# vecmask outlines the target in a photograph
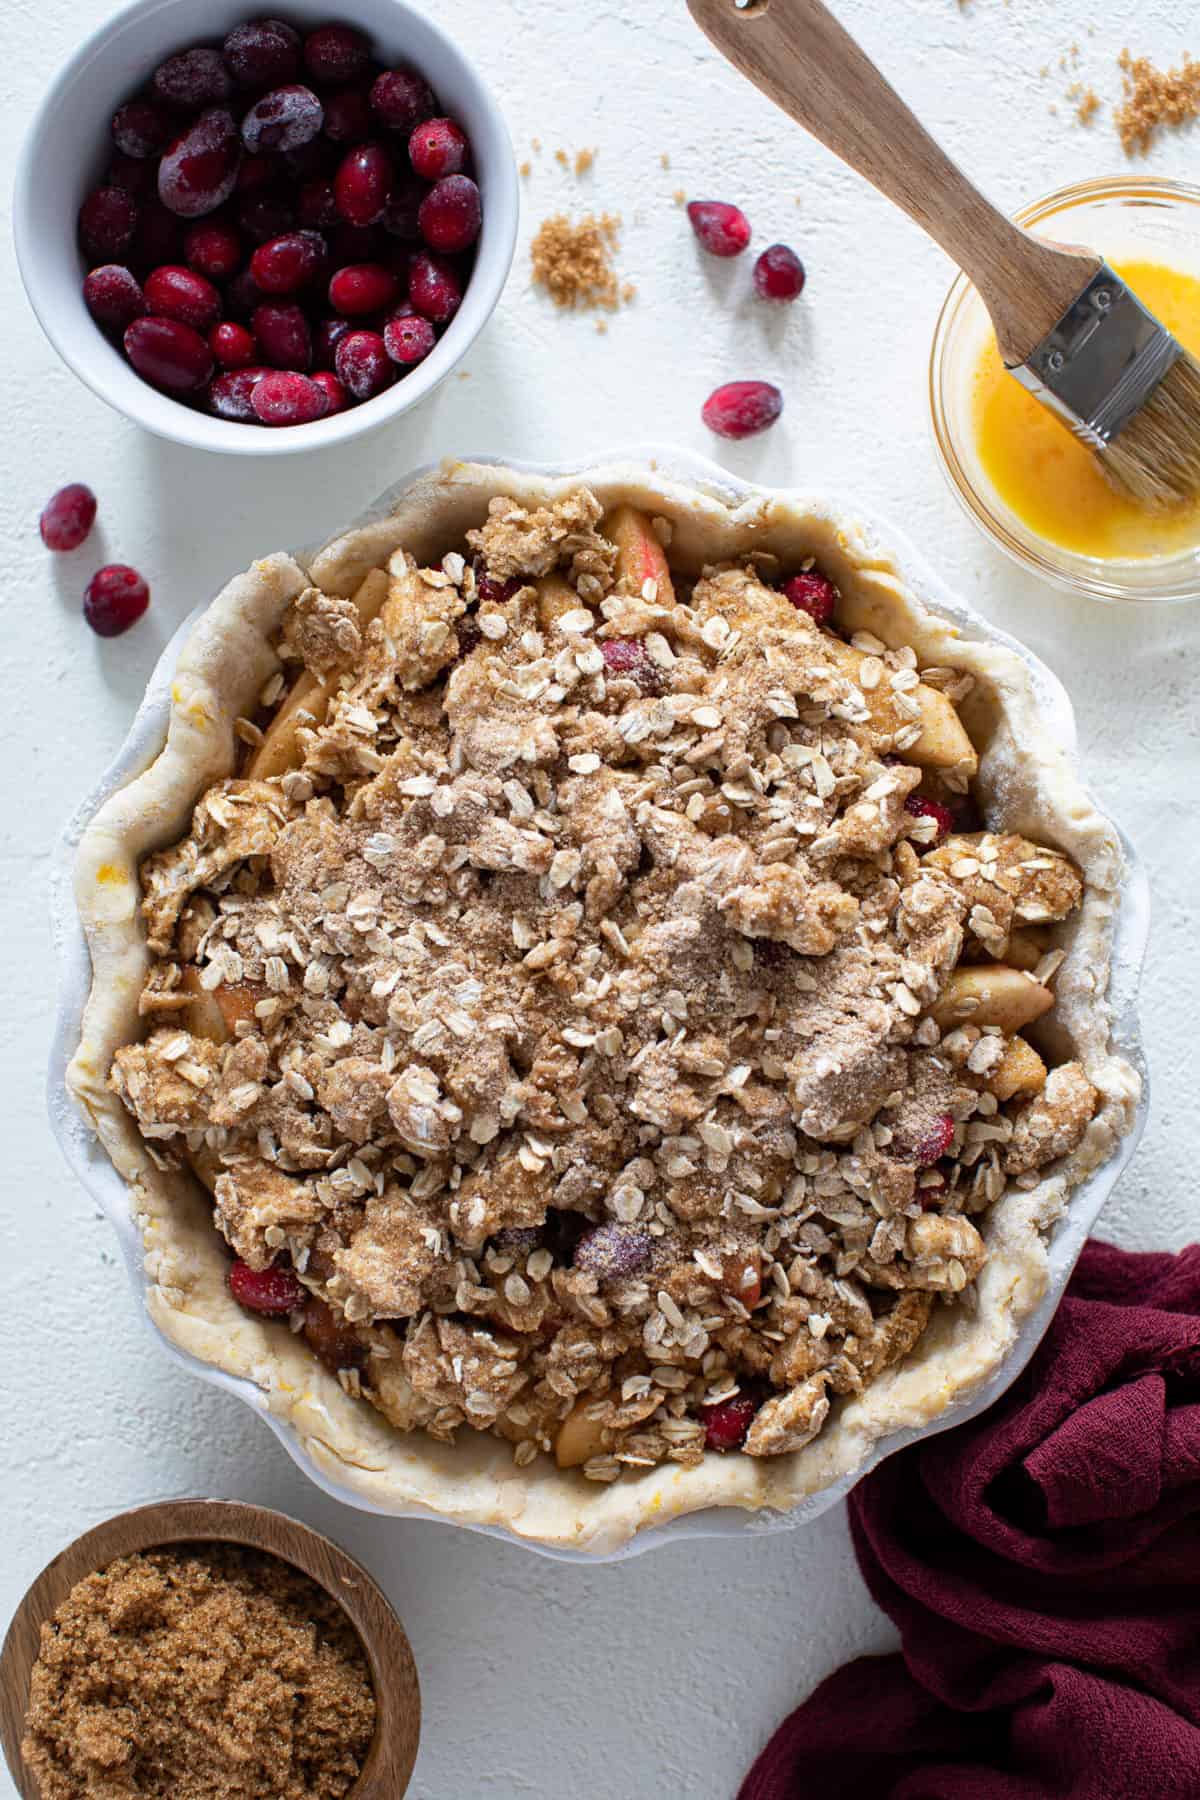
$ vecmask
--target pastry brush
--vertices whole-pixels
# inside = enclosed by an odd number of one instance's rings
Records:
[[[1200,493],[1200,365],[1147,309],[1101,256],[1091,250],[1048,242],[1014,223],[989,202],[942,151],[873,64],[820,0],[688,0],[690,13],[712,42],[753,84],[901,208],[941,246],[975,285],[991,317],[1002,358],[1012,375],[1095,451],[1112,483],[1144,505],[1173,505]]]

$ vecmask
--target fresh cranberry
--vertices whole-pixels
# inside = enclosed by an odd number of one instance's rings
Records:
[[[414,171],[424,179],[433,182],[462,171],[467,155],[467,139],[459,127],[449,118],[433,118],[416,127],[409,138],[409,157]]]
[[[302,227],[319,230],[334,228],[340,219],[332,181],[324,176],[305,182],[298,197],[298,219]]]
[[[210,331],[208,339],[209,347],[216,361],[223,369],[232,370],[242,369],[255,364],[259,357],[259,348],[253,335],[245,326],[227,321],[217,325]]]
[[[838,597],[837,589],[829,579],[813,570],[794,575],[783,583],[782,592],[794,608],[808,615],[818,626],[827,627],[833,618]]]
[[[949,1113],[937,1115],[916,1136],[909,1146],[901,1147],[899,1153],[922,1169],[930,1167],[949,1152],[955,1135],[955,1121]]]
[[[333,369],[337,344],[354,328],[348,318],[323,319],[316,327],[313,336],[313,366],[321,371]]]
[[[159,164],[158,187],[160,199],[171,212],[186,218],[200,217],[213,211],[227,199],[236,185],[242,144],[233,114],[219,106],[206,111],[169,148]]]
[[[88,195],[80,209],[78,221],[80,240],[89,258],[98,262],[115,262],[121,259],[132,243],[138,219],[138,208],[132,196],[123,188],[109,186],[95,189]]]
[[[282,1317],[306,1304],[306,1291],[291,1269],[274,1265],[262,1270],[255,1270],[239,1259],[232,1264],[228,1276],[231,1295],[246,1310],[267,1317]]]
[[[434,249],[446,254],[464,250],[474,243],[479,234],[482,216],[480,194],[476,183],[468,176],[455,174],[438,181],[426,196],[419,209],[418,222],[422,238]]]
[[[219,374],[211,383],[207,396],[209,410],[219,417],[229,421],[242,422],[257,422],[251,401],[253,392],[258,381],[271,372],[260,364]]]
[[[687,208],[688,218],[701,245],[709,254],[723,258],[735,257],[744,251],[751,239],[751,227],[745,214],[733,204],[716,201],[692,201]]]
[[[329,284],[329,303],[336,313],[348,316],[358,316],[383,311],[397,299],[398,283],[394,273],[379,264],[363,263],[342,268],[335,273]]]
[[[338,86],[359,80],[367,74],[370,63],[370,46],[363,33],[346,24],[330,23],[313,30],[304,38],[303,53],[306,67],[315,82]]]
[[[326,396],[326,416],[346,410],[350,402],[344,385],[331,370],[321,369],[312,375],[311,380]]]
[[[106,171],[103,185],[122,189],[139,202],[157,192],[157,169],[153,158],[135,159],[120,151],[116,151],[110,161]]]
[[[437,100],[427,82],[415,71],[404,67],[381,72],[370,90],[370,104],[375,117],[385,129],[409,136],[418,125],[437,114]]]
[[[778,302],[789,302],[797,298],[803,290],[806,278],[803,263],[787,245],[775,244],[764,250],[756,261],[753,273],[755,291],[761,298]]]
[[[40,535],[45,546],[55,552],[67,552],[78,548],[90,533],[97,511],[96,495],[83,483],[72,483],[57,491],[42,510],[39,521]]]
[[[783,396],[777,387],[762,381],[735,381],[715,389],[702,408],[702,419],[709,428],[721,437],[738,440],[750,437],[768,428],[779,418],[783,405]]]
[[[123,339],[126,355],[139,375],[154,386],[175,394],[194,393],[205,386],[213,372],[213,357],[204,338],[191,327],[177,320],[166,318],[146,317],[134,320],[127,328]]]
[[[401,366],[411,366],[423,360],[434,347],[436,336],[433,327],[425,318],[415,315],[404,317],[393,317],[384,326],[383,337],[389,356]]]
[[[149,603],[149,587],[138,571],[126,565],[114,564],[101,567],[92,577],[85,590],[83,602],[84,618],[97,635],[108,638],[118,636],[134,624],[145,612]]]
[[[429,253],[420,253],[413,258],[409,275],[409,298],[416,311],[435,323],[446,323],[457,311],[461,303],[463,290],[457,273],[453,266],[440,257]]]
[[[410,171],[400,171],[381,220],[382,227],[389,235],[410,242],[416,242],[420,237],[419,214],[421,205],[429,190],[427,184]]]
[[[91,271],[84,280],[83,297],[91,315],[102,328],[122,331],[146,310],[142,288],[128,268],[118,264],[107,264]]]
[[[264,301],[265,297],[247,268],[239,272],[226,287],[226,298],[227,310],[231,317],[243,322],[249,322],[255,309]]]
[[[363,142],[371,135],[372,119],[368,89],[361,87],[349,87],[338,90],[325,99],[324,135],[333,143],[339,145],[355,145]]]
[[[258,381],[252,390],[251,403],[257,419],[267,426],[290,426],[312,422],[324,416],[327,409],[327,399],[324,389],[304,374],[283,370],[273,370]]]
[[[308,322],[301,308],[295,303],[268,303],[257,306],[252,316],[251,324],[265,362],[277,368],[305,372],[311,364],[311,342]]]
[[[222,48],[224,60],[238,85],[248,89],[273,87],[294,81],[300,72],[301,64],[300,38],[290,25],[274,17],[239,24],[226,36]]]
[[[184,239],[182,223],[155,195],[142,204],[130,257],[144,273],[163,264],[173,264],[182,260]]]
[[[111,135],[119,151],[131,158],[141,160],[153,157],[163,151],[173,132],[173,126],[167,114],[150,100],[134,98],[118,108],[111,120]]]
[[[343,1369],[363,1367],[367,1359],[367,1352],[359,1341],[352,1326],[345,1318],[317,1296],[309,1296],[304,1305],[302,1333],[309,1347],[324,1366],[335,1375]]]
[[[211,281],[224,282],[234,275],[242,263],[242,247],[240,239],[234,228],[214,223],[193,226],[186,235],[184,245],[184,257],[188,266]]]
[[[954,823],[953,815],[949,807],[937,800],[917,793],[912,793],[905,799],[905,808],[908,813],[918,819],[925,818],[935,821],[936,830],[935,843],[940,844],[949,836],[953,829]]]
[[[243,231],[255,246],[286,234],[296,225],[296,211],[291,191],[280,185],[273,184],[256,187],[242,197],[238,207],[238,220]]]
[[[157,67],[152,78],[152,87],[157,98],[168,105],[187,110],[210,106],[227,100],[233,92],[233,82],[219,51],[206,47],[195,47],[174,54]]]
[[[750,1426],[759,1407],[759,1401],[749,1393],[739,1393],[713,1406],[700,1409],[705,1424],[707,1448],[723,1452],[740,1449],[748,1434]]]
[[[629,1226],[615,1223],[605,1223],[586,1231],[575,1247],[574,1262],[576,1267],[594,1275],[602,1282],[630,1275],[642,1268],[651,1260],[652,1241],[646,1232]]]
[[[279,236],[259,246],[251,257],[250,272],[263,292],[273,295],[291,294],[312,282],[319,276],[328,261],[325,240],[316,231],[299,231]]]
[[[392,385],[396,375],[396,366],[388,355],[383,337],[376,332],[365,330],[354,330],[341,339],[335,350],[335,370],[338,378],[355,400],[366,401]]]
[[[292,84],[274,89],[255,103],[242,120],[241,132],[244,148],[253,153],[289,151],[306,144],[321,131],[324,115],[320,100],[310,88],[300,84]]]
[[[193,270],[176,265],[165,265],[156,269],[147,277],[144,288],[147,310],[153,315],[177,320],[200,332],[206,332],[219,320],[222,310],[221,296],[211,282]]]
[[[649,693],[662,692],[662,673],[650,656],[643,640],[639,638],[617,637],[601,640],[600,649],[608,675],[630,679],[644,692]]]
[[[344,219],[355,226],[370,226],[382,217],[393,184],[394,172],[391,159],[380,145],[367,144],[352,150],[344,159],[337,170],[334,185],[338,208]]]

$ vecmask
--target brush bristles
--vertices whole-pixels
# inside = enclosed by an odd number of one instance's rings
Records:
[[[1157,508],[1175,506],[1200,496],[1200,362],[1184,351],[1131,420],[1101,453],[1102,464],[1112,483],[1141,504]]]

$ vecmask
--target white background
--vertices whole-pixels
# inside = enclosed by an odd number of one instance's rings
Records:
[[[904,526],[946,576],[1056,668],[1075,699],[1091,785],[1136,840],[1151,872],[1156,910],[1143,1010],[1156,1096],[1148,1135],[1103,1224],[1126,1246],[1178,1246],[1196,1233],[1200,1119],[1195,1097],[1200,976],[1194,936],[1200,867],[1196,677],[1200,608],[1125,611],[1067,599],[1019,574],[977,536],[945,490],[929,444],[924,389],[928,340],[950,270],[913,228],[714,60],[682,6],[427,0],[491,76],[522,158],[539,136],[511,286],[468,363],[415,417],[329,456],[261,465],[202,457],[153,440],[105,409],[55,359],[24,302],[9,250],[0,269],[0,510],[5,710],[3,720],[4,1155],[0,1158],[0,1369],[3,1373],[0,1622],[44,1563],[76,1533],[119,1509],[169,1494],[236,1496],[297,1512],[362,1557],[394,1597],[414,1643],[426,1710],[413,1793],[426,1800],[575,1794],[727,1800],[772,1726],[842,1659],[895,1641],[861,1587],[840,1509],[793,1537],[672,1547],[608,1568],[568,1567],[434,1524],[375,1521],[322,1498],[242,1407],[171,1366],[141,1326],[106,1225],[61,1164],[45,1123],[41,1082],[55,1001],[45,876],[56,828],[119,745],[159,648],[187,610],[256,554],[330,532],[410,467],[451,451],[578,459],[651,437],[717,453],[740,474],[855,494]],[[1129,14],[1112,0],[1001,4],[1001,0],[840,0],[842,14],[948,145],[1007,208],[1065,182],[1125,167],[1107,112],[1088,132],[1075,124],[1057,59],[1078,39],[1081,75],[1111,100]],[[617,210],[626,220],[621,266],[639,295],[601,337],[588,317],[560,316],[528,287],[528,240],[540,217],[563,206]],[[0,32],[0,160],[7,171],[45,79],[108,7],[100,0],[6,0]],[[702,259],[671,193],[739,200],[753,218],[756,245],[791,240],[809,267],[809,288],[796,308],[769,310],[750,299],[750,255],[731,266]],[[744,447],[716,446],[699,422],[700,403],[718,381],[763,374],[788,396],[780,426]],[[126,638],[102,644],[81,623],[80,594],[93,567],[112,558],[137,564],[153,585],[152,613]],[[100,496],[100,528],[76,555],[52,560],[36,537],[38,509],[58,485],[85,479]],[[1187,49],[1179,0],[1144,0],[1131,49],[1167,61]],[[1200,136],[1164,141],[1145,167],[1195,179]],[[552,160],[555,147],[597,146],[595,170],[578,183]]]

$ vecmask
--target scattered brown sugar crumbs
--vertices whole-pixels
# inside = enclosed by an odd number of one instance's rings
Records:
[[[32,1674],[23,1755],[38,1782],[42,1800],[265,1800],[342,1800],[357,1780],[375,1731],[376,1709],[368,1667],[355,1633],[336,1602],[308,1577],[272,1556],[230,1545],[186,1545],[123,1557],[78,1583],[42,1630],[40,1653]]]
[[[557,306],[565,309],[603,307],[611,312],[634,295],[629,283],[621,288],[611,260],[619,242],[620,218],[607,213],[598,216],[589,214],[574,223],[564,213],[545,218],[530,247],[534,282],[545,287]]]
[[[593,165],[597,153],[595,147],[579,149],[576,154],[574,162],[574,172],[577,177],[587,173]]]
[[[1076,116],[1079,123],[1083,125],[1089,125],[1101,107],[1101,101],[1093,88],[1087,87],[1078,98],[1078,103],[1076,109]]]
[[[519,165],[519,171],[522,178],[528,178],[531,173],[531,162],[527,159]]]
[[[1117,60],[1123,77],[1124,97],[1115,115],[1122,146],[1128,156],[1145,151],[1162,126],[1177,128],[1195,119],[1200,112],[1200,64],[1185,53],[1178,69],[1158,70],[1147,57],[1133,57],[1126,48]]]

